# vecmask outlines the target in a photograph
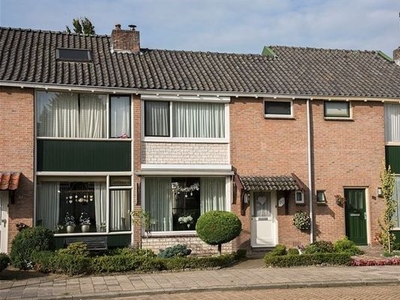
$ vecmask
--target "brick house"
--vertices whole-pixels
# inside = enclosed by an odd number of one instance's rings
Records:
[[[141,245],[155,250],[179,243],[185,243],[197,253],[216,251],[196,238],[195,223],[201,214],[210,210],[234,211],[242,220],[243,232],[237,239],[223,247],[225,251],[271,247],[279,243],[294,246],[317,240],[336,240],[346,235],[360,245],[372,244],[379,230],[377,221],[384,204],[378,193],[380,173],[384,156],[396,174],[400,174],[399,132],[400,68],[380,51],[358,51],[284,47],[265,47],[261,55],[155,50],[140,47],[140,34],[135,29],[123,30],[118,24],[109,36],[87,36],[57,32],[4,28],[0,28],[0,78],[1,132],[0,161],[2,218],[0,251],[8,251],[19,223],[44,226],[54,230],[58,246],[63,247],[69,238],[105,238],[109,246]],[[143,228],[132,225],[129,212],[142,209],[150,214],[150,234],[146,239]],[[293,226],[293,215],[300,210],[312,217],[311,230],[301,231]],[[347,199],[344,205],[336,205],[335,194]],[[66,223],[72,216],[77,226],[67,229]],[[86,220],[90,224],[88,232],[78,224]],[[396,177],[398,196],[400,180]]]

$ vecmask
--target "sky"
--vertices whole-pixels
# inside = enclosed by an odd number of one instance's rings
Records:
[[[140,35],[142,48],[177,50],[260,54],[264,46],[285,46],[361,50],[380,50],[392,57],[393,50],[400,46],[400,1],[396,0],[62,0],[0,0],[0,26],[5,27],[47,30],[54,31],[64,31],[67,25],[72,28],[72,18],[87,17],[92,21],[97,34],[109,35],[116,24],[121,24],[122,29],[127,29],[130,24],[136,25]]]

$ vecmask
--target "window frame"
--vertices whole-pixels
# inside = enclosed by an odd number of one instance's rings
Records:
[[[263,102],[263,112],[264,118],[269,119],[267,118],[282,119],[293,119],[294,117],[294,113],[293,100],[285,99],[264,99]],[[267,113],[266,109],[267,107],[267,103],[276,103],[274,104],[280,103],[278,104],[286,103],[290,103],[290,114],[271,113]]]
[[[324,105],[323,110],[324,119],[336,119],[347,120],[352,119],[352,106],[350,101],[324,101]],[[327,112],[327,110],[333,108],[328,108],[327,105],[329,106],[329,104],[346,104],[347,108],[347,113],[345,114],[333,114],[335,115],[329,114]],[[336,110],[340,110],[340,107],[339,109]]]
[[[229,135],[229,102],[225,101],[203,101],[203,102],[199,100],[195,101],[183,99],[183,100],[176,101],[168,99],[162,99],[142,98],[141,101],[141,115],[143,116],[141,124],[141,135],[142,141],[147,142],[176,142],[181,143],[186,142],[211,143],[228,143],[230,138]],[[186,137],[173,137],[173,107],[174,103],[181,103],[179,102],[196,103],[213,103],[217,104],[224,105],[224,120],[225,118],[224,127],[225,127],[224,138],[208,138]],[[169,136],[146,136],[145,109],[146,102],[168,102],[168,108]]]
[[[68,62],[84,62],[89,63],[93,61],[92,58],[92,54],[90,49],[86,49],[68,48],[57,48],[56,51],[56,60]],[[73,53],[84,53],[87,55],[84,57],[74,57]],[[66,57],[63,55],[68,54],[69,51],[71,55],[71,57]]]
[[[327,202],[326,191],[324,190],[317,190],[316,193],[316,200],[317,204],[326,204]]]
[[[304,193],[303,191],[295,191],[295,203],[298,204],[305,204],[305,200]],[[298,198],[299,194],[300,196],[300,201]]]

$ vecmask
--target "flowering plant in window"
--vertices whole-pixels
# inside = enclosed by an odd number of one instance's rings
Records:
[[[70,215],[67,211],[65,219],[65,226],[75,226],[75,221],[74,216]]]
[[[89,225],[91,224],[90,219],[87,213],[86,212],[82,212],[79,221],[80,219],[80,224],[83,225]]]
[[[178,222],[181,224],[186,224],[189,229],[190,227],[190,226],[193,222],[193,217],[190,215],[186,216],[182,216],[178,218]]]

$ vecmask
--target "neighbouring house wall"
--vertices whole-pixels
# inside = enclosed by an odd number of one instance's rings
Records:
[[[312,101],[313,126],[315,189],[326,191],[328,205],[324,206],[317,205],[315,210],[318,240],[336,240],[345,236],[345,219],[344,208],[337,205],[333,196],[337,194],[344,196],[344,188],[350,188],[354,187],[367,188],[366,202],[369,207],[369,214],[366,219],[371,228],[369,242],[373,244],[375,235],[379,232],[378,219],[384,206],[383,200],[376,195],[377,187],[381,185],[379,177],[385,155],[384,128],[384,110],[382,102],[352,102],[352,120],[348,121],[324,120],[323,115],[323,101]]]
[[[212,164],[216,165],[225,164],[229,164],[229,149],[228,144],[224,143],[223,144],[201,143],[172,143],[142,142],[142,163],[147,164]]]
[[[306,101],[294,101],[293,105],[294,113],[294,119],[264,119],[263,99],[247,98],[233,98],[230,108],[231,132],[231,162],[240,176],[260,176],[289,175],[293,172],[308,186],[307,159],[307,126]],[[308,200],[308,195],[305,195],[306,205],[296,205],[294,201],[294,194],[290,193],[286,200],[289,204],[286,212],[284,207],[278,208],[278,242],[290,246],[308,243],[310,239],[308,234],[300,231],[292,225],[293,214],[298,210],[309,211]],[[243,232],[236,240],[237,248],[250,248],[250,230],[251,212],[249,204],[244,207],[244,216],[241,210],[240,191],[238,191],[232,211],[239,215],[243,225]]]
[[[21,172],[21,176],[18,189],[16,193],[15,203],[9,205],[9,221],[7,222],[9,233],[8,238],[9,252],[11,248],[11,243],[15,236],[18,232],[16,224],[21,222],[31,226],[33,221],[34,197],[34,96],[34,90],[17,88],[0,87],[0,103],[1,107],[0,122],[1,126],[0,135],[0,171],[14,171]]]

